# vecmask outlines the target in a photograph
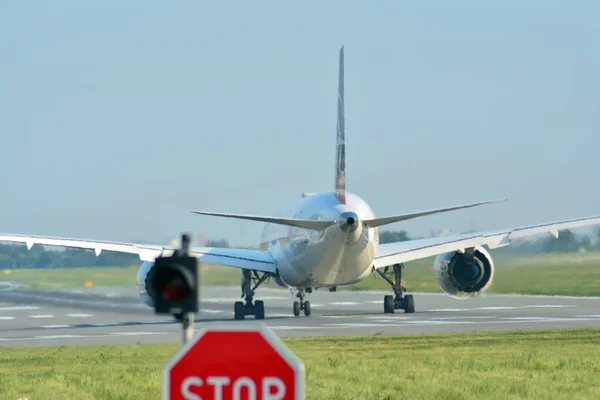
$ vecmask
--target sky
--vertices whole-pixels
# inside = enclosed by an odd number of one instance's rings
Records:
[[[600,191],[598,180],[600,137],[600,54],[598,50],[600,3],[593,1],[535,1],[325,2],[71,1],[33,2],[0,1],[0,178],[3,189],[0,232],[111,240],[160,242],[190,231],[193,239],[227,237],[232,244],[251,245],[260,241],[262,224],[190,214],[191,210],[278,215],[300,200],[300,193],[331,190],[334,184],[336,100],[339,47],[345,48],[346,147],[347,189],[368,201],[378,217],[508,197],[508,202],[390,225],[425,237],[438,228],[456,231],[494,229],[600,214]]]

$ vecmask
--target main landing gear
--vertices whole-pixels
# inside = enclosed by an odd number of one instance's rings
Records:
[[[253,301],[254,294],[259,285],[261,284],[271,276],[267,273],[263,273],[260,277],[257,271],[243,270],[242,298],[245,296],[245,303],[240,301],[236,302],[234,305],[234,320],[243,320],[246,315],[254,315],[256,320],[264,319],[264,302],[260,300]]]
[[[298,292],[295,296],[299,298],[299,301],[294,301],[293,306],[293,312],[294,316],[299,316],[302,309],[304,312],[305,316],[311,316],[311,306],[308,300],[304,301],[305,290],[301,288],[298,288]],[[312,292],[312,288],[307,288],[306,290],[307,294]]]
[[[378,269],[374,270],[382,276],[392,287],[396,296],[388,295],[384,296],[384,313],[394,313],[396,309],[403,309],[407,313],[414,313],[415,310],[414,305],[414,300],[412,295],[403,295],[403,292],[406,292],[406,287],[402,286],[402,272],[404,268],[404,264],[394,264],[392,267],[393,271],[389,271],[389,267],[385,267],[382,272]],[[393,280],[389,278],[393,276]]]

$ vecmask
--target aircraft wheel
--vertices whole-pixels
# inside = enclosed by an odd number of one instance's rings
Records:
[[[297,301],[296,300],[293,304],[293,312],[294,316],[299,316],[300,314],[300,303]]]
[[[304,304],[304,312],[305,316],[310,316],[311,314],[311,306],[309,301],[305,301]]]
[[[264,302],[259,300],[257,300],[256,302],[255,300],[254,311],[255,319],[259,320],[264,319]]]
[[[412,295],[408,295],[404,296],[404,307],[405,313],[414,313],[415,310],[414,299]]]
[[[237,320],[243,320],[245,316],[244,307],[244,306],[243,302],[235,302],[234,307],[234,319]]]
[[[391,295],[388,295],[384,296],[384,313],[394,313],[395,307],[394,301],[394,297]]]

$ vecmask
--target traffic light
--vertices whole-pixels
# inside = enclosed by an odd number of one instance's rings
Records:
[[[197,258],[176,253],[170,257],[160,257],[156,258],[152,273],[153,275],[151,280],[154,299],[154,306],[156,314],[163,314],[182,315],[188,313],[194,313],[198,311],[198,291]]]

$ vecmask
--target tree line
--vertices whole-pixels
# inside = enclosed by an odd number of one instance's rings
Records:
[[[93,250],[70,248],[45,248],[39,245],[34,245],[29,251],[24,244],[0,244],[0,269],[33,268],[64,268],[90,266],[128,266],[140,263],[139,256],[131,254],[104,251],[97,258]],[[551,252],[568,252],[600,250],[600,228],[592,235],[575,235],[570,230],[560,231],[558,239],[548,236],[540,236],[531,240],[519,242],[493,251],[509,254],[535,254]],[[389,243],[417,239],[410,236],[407,231],[380,231],[380,243]],[[226,238],[216,240],[206,240],[205,247],[230,247]]]

